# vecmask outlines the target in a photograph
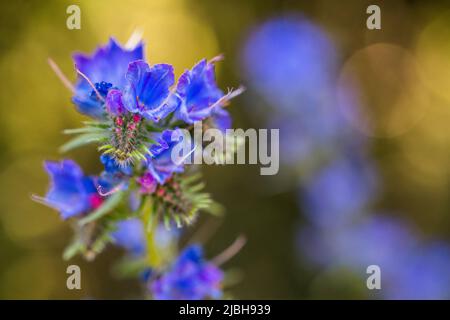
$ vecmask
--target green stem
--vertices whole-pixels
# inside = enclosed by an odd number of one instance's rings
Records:
[[[156,231],[158,224],[156,213],[153,202],[150,196],[146,196],[143,200],[143,204],[141,208],[141,217],[145,230],[147,249],[147,257],[148,263],[151,268],[157,268],[161,267],[163,259],[162,258],[163,255],[160,253],[155,238]]]

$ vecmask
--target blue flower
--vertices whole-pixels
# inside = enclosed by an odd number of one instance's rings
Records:
[[[128,175],[128,176],[132,174],[132,167],[130,166],[119,166],[115,160],[110,156],[106,154],[104,154],[100,156],[100,160],[102,164],[103,164],[105,168],[105,172],[109,173],[110,174],[117,174]]]
[[[426,245],[420,246],[413,251],[394,277],[389,281],[386,292],[387,299],[450,299],[450,248],[448,244],[443,242],[436,242]]]
[[[322,104],[325,99],[329,100],[333,95],[334,90],[333,83],[337,67],[337,59],[336,48],[324,30],[315,24],[301,16],[293,15],[285,15],[268,21],[257,28],[250,35],[243,49],[242,58],[244,73],[252,87],[270,104],[275,108],[287,112],[303,114],[305,108],[311,108],[316,111],[318,105]]]
[[[51,179],[51,184],[48,192],[43,202],[59,211],[63,219],[82,214],[97,208],[103,201],[96,189],[93,178],[84,175],[80,167],[73,160],[64,160],[59,163],[49,161],[45,162],[45,168]]]
[[[167,100],[170,92],[170,88],[174,82],[173,66],[166,64],[157,64],[150,67],[145,61],[140,60],[130,63],[126,76],[127,82],[123,91],[122,96],[123,104],[128,111],[140,114],[146,118],[158,121],[166,116],[171,112],[175,110],[176,105],[168,105]]]
[[[232,119],[228,111],[221,107],[217,107],[213,109],[210,119],[212,123],[212,126],[218,129],[223,132],[227,131],[226,130],[226,129],[230,129],[232,124]]]
[[[197,121],[203,120],[211,115],[213,105],[221,99],[224,95],[222,91],[217,86],[215,78],[215,73],[214,64],[208,63],[204,58],[190,70],[186,70],[181,76],[178,82],[175,95],[173,95],[171,103],[177,105],[177,118],[187,123],[192,124]]]
[[[172,152],[174,147],[179,143],[181,143],[182,135],[179,130],[175,129],[176,130],[164,130],[157,139],[157,143],[150,146],[150,151],[152,155],[148,157],[148,163],[147,167],[149,171],[159,184],[163,184],[171,177],[173,173],[179,173],[184,171],[182,162],[178,162],[172,158]]]
[[[194,245],[185,249],[171,267],[159,278],[151,284],[151,291],[155,299],[164,300],[197,300],[211,298],[215,299],[220,298],[222,294],[220,286],[223,279],[223,274],[221,270],[213,264],[204,261],[201,247]]]
[[[119,221],[117,225],[117,230],[112,233],[112,237],[114,241],[117,245],[121,246],[127,250],[135,256],[139,256],[145,253],[146,249],[146,243],[144,227],[141,221],[135,217],[131,219]]]
[[[80,53],[74,54],[73,58],[76,68],[88,78],[96,88],[96,92],[84,77],[80,76],[76,85],[73,101],[77,106],[80,112],[96,118],[102,118],[104,113],[103,105],[104,101],[98,97],[97,92],[104,98],[106,97],[109,89],[114,88],[124,88],[126,81],[125,76],[130,62],[142,59],[144,58],[144,50],[143,43],[139,43],[134,49],[130,50],[122,48],[112,37],[105,46],[99,48],[91,55],[87,55]]]
[[[308,216],[317,225],[323,227],[334,227],[345,224],[362,213],[374,196],[376,189],[376,175],[373,167],[360,156],[350,155],[337,158],[311,178],[302,189],[300,198]]]

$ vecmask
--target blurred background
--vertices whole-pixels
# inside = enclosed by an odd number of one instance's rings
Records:
[[[131,298],[140,295],[138,282],[115,279],[110,267],[123,252],[112,247],[90,264],[77,258],[67,263],[60,256],[71,238],[71,228],[55,212],[30,200],[31,194],[45,195],[48,180],[42,166],[44,160],[68,157],[76,160],[91,175],[101,170],[95,147],[82,148],[67,155],[58,154],[58,147],[68,139],[60,131],[79,126],[84,117],[76,112],[70,101],[70,93],[59,81],[47,64],[47,58],[52,57],[71,80],[75,79],[71,55],[75,51],[90,52],[113,36],[124,43],[136,28],[142,29],[149,63],[172,63],[178,75],[201,59],[223,53],[226,58],[217,69],[220,87],[246,85],[246,93],[234,100],[230,109],[236,128],[279,128],[281,168],[277,176],[260,176],[256,165],[203,166],[208,190],[227,208],[226,217],[216,220],[201,219],[199,224],[212,234],[205,246],[209,258],[224,250],[241,232],[247,236],[248,244],[237,256],[224,265],[236,281],[229,289],[235,299],[347,299],[450,298],[450,199],[449,195],[450,127],[450,3],[435,1],[290,1],[208,1],[190,0],[112,1],[19,1],[0,3],[0,298],[50,298],[73,299]],[[82,268],[82,291],[66,290],[66,267],[74,262]],[[373,264],[381,267],[382,290],[368,290],[366,286],[366,267]],[[66,26],[66,7],[75,3],[81,8],[81,30],[69,30]],[[381,8],[381,30],[368,30],[366,8],[375,3]]]

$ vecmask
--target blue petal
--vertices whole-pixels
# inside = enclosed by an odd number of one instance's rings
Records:
[[[160,184],[164,184],[172,175],[174,173],[180,173],[184,171],[183,164],[175,163],[172,158],[172,151],[175,146],[180,143],[182,135],[181,132],[176,130],[166,130],[161,133],[157,139],[158,142],[150,147],[150,151],[152,152],[152,156],[148,160],[148,165],[147,167],[150,172]]]
[[[208,62],[204,59],[198,63],[190,70],[185,71],[178,81],[177,88],[177,95],[179,98],[180,107],[177,111],[177,117],[182,120],[188,123],[193,123],[197,121],[202,120],[210,116],[212,111],[210,107],[222,97],[223,93],[217,86],[215,79],[215,74],[214,65]]]
[[[150,160],[147,167],[149,171],[155,178],[159,184],[163,184],[175,173],[180,173],[184,171],[183,165],[178,165],[174,163],[171,159],[169,151],[165,151],[162,155],[155,159]]]
[[[52,207],[59,210],[64,220],[65,219],[77,215],[85,211],[89,208],[89,201],[88,194],[86,189],[87,185],[81,168],[74,162],[70,160],[64,160],[60,163],[54,162],[45,162],[45,168],[51,179],[51,186],[45,198],[46,202]]]
[[[174,75],[172,66],[167,64],[159,64],[150,68],[149,72],[146,73],[142,83],[141,91],[139,93],[139,98],[141,102],[145,105],[145,109],[151,112],[156,112],[154,109],[159,107],[169,95],[169,88],[173,85],[174,81]]]
[[[77,53],[73,55],[74,62],[77,69],[87,76],[93,84],[104,82],[108,83],[117,88],[122,88],[125,84],[125,76],[129,63],[136,60],[143,59],[144,52],[142,42],[132,50],[127,50],[121,47],[115,40],[111,38],[108,44],[103,47],[98,48],[92,55]],[[91,86],[83,77],[79,76],[75,89],[75,94],[72,100],[78,107],[78,110],[83,113],[96,118],[101,118],[103,115],[103,101],[100,101],[97,97],[92,95],[93,89]]]
[[[101,155],[100,158],[101,163],[103,164],[107,173],[116,174],[118,173],[127,175],[131,175],[132,173],[133,168],[130,166],[119,166],[115,160],[111,156],[106,154],[107,155]]]
[[[104,114],[103,103],[99,100],[93,97],[91,97],[89,92],[87,92],[84,96],[84,94],[77,96],[72,97],[72,102],[77,106],[77,110],[81,113],[97,119],[99,119],[103,118]]]
[[[181,266],[188,262],[201,263],[202,261],[203,252],[202,248],[198,245],[192,245],[184,250],[180,255],[178,258],[176,266]]]
[[[114,87],[122,88],[125,83],[125,75],[130,62],[144,58],[143,43],[141,43],[132,50],[128,50],[122,47],[112,38],[110,38],[109,43],[103,47],[99,47],[92,55],[88,55],[80,53],[74,54],[73,57],[76,67],[92,81],[92,83],[97,83],[103,81],[113,84]],[[86,85],[86,81],[80,77],[79,82],[77,86],[81,84]]]

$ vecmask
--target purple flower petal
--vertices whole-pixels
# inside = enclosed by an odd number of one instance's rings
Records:
[[[106,105],[108,112],[116,116],[119,116],[125,113],[125,108],[122,101],[122,95],[121,91],[116,89],[113,89],[108,92],[106,100]]]

